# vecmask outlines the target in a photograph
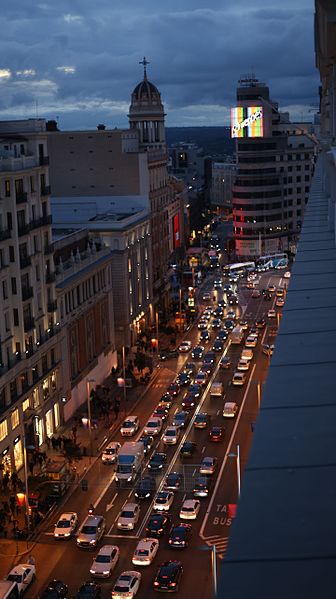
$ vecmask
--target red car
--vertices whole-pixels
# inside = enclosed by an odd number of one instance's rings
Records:
[[[184,397],[182,402],[182,406],[184,410],[188,411],[191,410],[195,407],[195,398],[193,394],[189,392],[187,392]]]
[[[180,386],[176,383],[175,382],[170,384],[167,390],[167,393],[173,397],[177,396],[180,390]]]
[[[215,426],[213,427],[212,427],[209,433],[209,438],[211,441],[218,442],[224,439],[225,430],[223,427],[219,426]]]

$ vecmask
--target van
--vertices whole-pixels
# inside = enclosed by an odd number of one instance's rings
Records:
[[[216,382],[212,383],[210,391],[210,396],[217,397],[222,397],[224,391],[222,382]]]
[[[105,530],[105,520],[102,516],[96,515],[88,515],[85,519],[79,531],[77,538],[77,546],[81,548],[94,549],[103,535]]]

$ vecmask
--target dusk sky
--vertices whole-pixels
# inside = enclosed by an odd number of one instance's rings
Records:
[[[258,78],[269,85],[272,99],[279,102],[280,109],[289,111],[292,119],[312,120],[317,98],[319,80],[315,66],[313,24],[313,0],[207,0],[172,0],[165,2],[154,0],[27,0],[2,1],[0,51],[0,120],[38,117],[58,119],[61,129],[75,129],[94,128],[99,122],[111,127],[128,127],[127,115],[132,91],[144,74],[139,62],[145,54],[149,62],[148,77],[159,89],[165,106],[167,126],[229,125],[229,107],[234,105],[237,82],[241,75],[253,71]]]

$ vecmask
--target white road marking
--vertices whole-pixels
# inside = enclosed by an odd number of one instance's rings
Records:
[[[132,535],[124,534],[126,535],[119,534],[121,535],[115,534],[111,534],[107,533],[109,534],[104,535],[104,538],[117,538],[122,539],[120,538],[127,539],[138,539],[139,537],[139,535]]]
[[[217,417],[220,413],[220,409],[218,409],[216,413]]]
[[[115,477],[115,472],[114,472],[112,477],[108,483],[106,484],[101,493],[98,497],[94,504],[93,503],[94,508],[96,508],[100,502],[102,498],[105,494],[111,485]]]
[[[110,503],[109,502],[106,506],[106,512],[110,510],[113,506],[116,498],[118,496],[118,492],[116,492]]]
[[[201,451],[202,454],[205,452],[206,446],[203,446],[202,450]]]

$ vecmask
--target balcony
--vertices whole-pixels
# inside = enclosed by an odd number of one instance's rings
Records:
[[[47,156],[40,156],[39,159],[39,165],[42,166],[48,166],[50,161],[49,162],[49,157]]]
[[[25,256],[20,256],[20,268],[23,269],[29,267],[31,264],[31,256],[27,256],[29,255]]]
[[[48,302],[47,307],[47,311],[50,312],[55,312],[57,309],[57,300],[53,300],[53,301]]]
[[[33,288],[32,286],[22,287],[22,301],[25,301],[32,298],[34,294]]]
[[[0,241],[3,241],[11,238],[11,230],[7,229],[3,229],[5,230],[0,230]]]
[[[18,224],[18,233],[19,237],[23,236],[28,234],[30,230],[30,224],[28,223]]]
[[[51,192],[50,186],[43,186],[41,189],[41,196],[48,196],[52,193]]]
[[[35,320],[33,317],[29,317],[24,319],[24,332],[28,332],[35,328]]]
[[[27,192],[21,191],[16,193],[16,204],[21,204],[27,202],[28,196]]]
[[[44,250],[44,254],[47,255],[52,254],[54,251],[54,244],[53,243],[45,245]]]
[[[56,277],[56,273],[54,272],[47,272],[46,277],[46,282],[47,284],[51,284],[51,283],[55,282]]]

